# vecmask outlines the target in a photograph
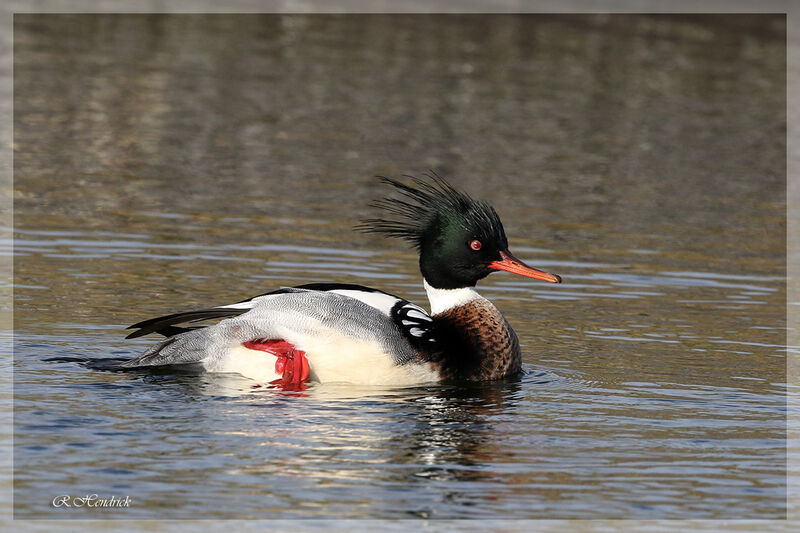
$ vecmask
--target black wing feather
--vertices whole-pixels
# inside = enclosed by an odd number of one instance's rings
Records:
[[[126,329],[139,329],[128,335],[125,339],[131,339],[143,336],[154,332],[163,334],[168,337],[184,331],[188,328],[177,328],[173,325],[189,322],[192,322],[211,319],[237,316],[250,310],[248,309],[226,308],[212,308],[178,313],[146,320],[133,325]]]

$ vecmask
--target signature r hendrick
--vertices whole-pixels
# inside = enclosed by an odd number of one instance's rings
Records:
[[[82,496],[60,495],[53,498],[52,502],[52,506],[56,508],[126,508],[130,507],[132,501],[129,496],[119,497],[115,496],[107,497],[101,497],[97,494],[91,494]]]

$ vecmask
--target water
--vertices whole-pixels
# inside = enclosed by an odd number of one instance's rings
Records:
[[[16,518],[781,518],[786,514],[785,123],[785,25],[782,17],[500,16],[15,16],[15,477],[14,508]],[[125,326],[151,316],[242,299],[276,287],[323,280],[368,284],[426,304],[413,252],[399,243],[350,231],[384,190],[371,175],[425,172],[430,167],[497,208],[516,256],[565,278],[560,287],[497,273],[478,286],[505,314],[523,342],[525,376],[500,383],[391,389],[313,383],[303,394],[265,389],[234,375],[107,371],[102,364],[134,357],[152,340],[123,341]],[[53,508],[54,496],[130,496],[126,509]]]

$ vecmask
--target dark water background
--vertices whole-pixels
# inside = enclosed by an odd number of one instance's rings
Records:
[[[786,513],[785,122],[785,19],[780,16],[131,16],[15,16],[15,384],[15,511],[17,518],[780,518]],[[499,210],[515,255],[565,278],[561,287],[496,273],[478,287],[504,312],[524,343],[525,377],[469,388],[436,386],[396,390],[313,384],[302,396],[255,388],[238,376],[122,373],[97,370],[90,362],[133,358],[150,340],[123,341],[125,326],[153,315],[235,301],[273,288],[314,281],[366,283],[427,305],[413,252],[395,242],[353,233],[350,228],[384,192],[371,175],[419,173],[432,168]],[[53,496],[129,495],[134,505],[124,510],[53,509]]]

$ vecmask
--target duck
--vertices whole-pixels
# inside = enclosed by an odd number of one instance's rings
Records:
[[[344,382],[359,385],[408,386],[447,382],[480,382],[514,377],[522,372],[522,355],[518,336],[496,306],[476,291],[477,282],[492,273],[502,271],[551,283],[562,283],[562,277],[531,267],[511,254],[501,219],[491,205],[458,190],[435,172],[421,176],[377,177],[394,193],[370,204],[382,212],[379,218],[364,219],[355,229],[404,240],[415,248],[419,256],[419,266],[430,307],[430,312],[406,299],[374,288],[348,283],[314,283],[281,288],[231,304],[171,314],[138,322],[127,329],[135,329],[126,338],[131,339],[154,333],[165,337],[135,358],[120,364],[125,370],[189,364],[209,373],[235,373],[261,383],[304,390],[308,383]],[[214,319],[219,321],[210,325],[195,324]]]

